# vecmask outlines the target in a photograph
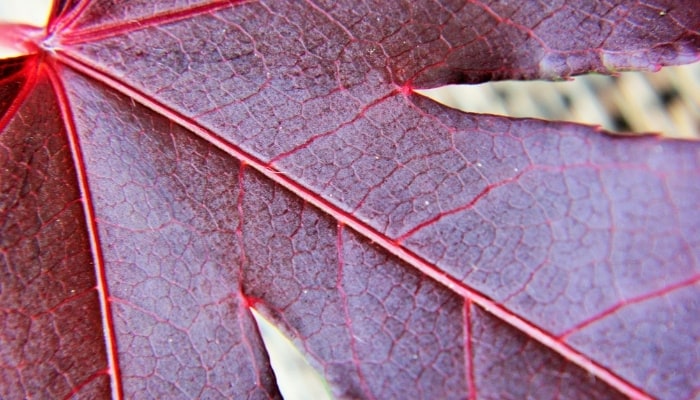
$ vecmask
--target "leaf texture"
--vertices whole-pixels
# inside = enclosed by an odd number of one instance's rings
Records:
[[[278,398],[274,375],[248,307],[255,307],[293,337],[340,398],[682,398],[698,396],[700,376],[700,238],[700,145],[648,136],[634,139],[614,137],[588,126],[460,113],[415,94],[413,88],[505,78],[561,78],[588,71],[607,72],[689,62],[698,60],[700,11],[674,2],[555,3],[517,2],[204,2],[85,1],[65,4],[52,23],[41,54],[3,62],[0,105],[2,248],[2,397]]]
[[[24,104],[11,121],[5,125],[0,140],[0,162],[2,170],[2,233],[0,240],[2,255],[1,313],[2,327],[2,382],[0,395],[6,399],[30,396],[40,398],[63,397],[77,389],[86,397],[102,397],[109,392],[108,369],[99,303],[97,295],[93,260],[73,162],[66,132],[59,108],[49,82],[40,78],[35,82],[24,83],[33,87],[31,93],[19,92]],[[14,88],[12,79],[2,87]]]

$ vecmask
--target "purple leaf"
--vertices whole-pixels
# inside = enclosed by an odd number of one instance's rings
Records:
[[[652,137],[621,139],[582,125],[467,114],[445,108],[414,93],[412,89],[496,79],[560,79],[578,73],[646,69],[698,60],[700,11],[676,2],[561,3],[517,2],[377,2],[143,2],[63,2],[33,54],[0,65],[0,213],[1,397],[264,398],[280,396],[250,308],[254,307],[288,333],[341,398],[694,398],[700,390],[700,238],[700,144]]]

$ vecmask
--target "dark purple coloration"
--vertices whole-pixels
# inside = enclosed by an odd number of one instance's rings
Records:
[[[2,362],[0,369],[0,397],[8,399],[31,397],[42,398],[62,398],[76,388],[85,385],[80,392],[87,397],[103,397],[109,393],[109,382],[99,306],[95,284],[94,266],[90,251],[73,163],[58,105],[49,82],[39,78],[12,120],[7,122],[0,136],[0,169],[1,173],[0,222],[0,355]]]
[[[590,71],[607,72],[697,61],[700,18],[698,9],[673,2],[558,3],[522,2],[283,2],[129,1],[116,4],[106,1],[69,2],[50,26],[57,30],[43,45],[50,53],[0,63],[0,214],[0,312],[1,392],[4,397],[75,397],[266,398],[279,396],[264,348],[248,308],[252,305],[289,333],[341,398],[616,398],[621,396],[690,398],[698,392],[700,286],[700,145],[651,137],[633,139],[613,138],[591,127],[460,113],[413,94],[412,88],[509,78],[559,78]]]

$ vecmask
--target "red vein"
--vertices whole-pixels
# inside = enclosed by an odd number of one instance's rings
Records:
[[[71,10],[64,14],[59,15],[59,13],[64,11],[67,6],[66,4],[62,4],[62,9],[59,9],[59,2],[53,2],[53,4],[50,15],[50,19],[47,24],[47,31],[51,34],[55,32],[59,32],[64,30],[74,23],[78,16],[80,16],[89,3],[89,0],[78,0],[78,1]]]
[[[350,40],[355,37],[346,27],[335,18],[331,15],[325,10],[320,7],[313,1],[309,0],[304,0],[311,8],[315,10],[321,14],[333,24],[343,31],[347,35]]]
[[[346,127],[351,126],[356,122],[365,117],[366,113],[371,109],[399,93],[400,93],[399,89],[395,89],[363,106],[359,109],[353,117],[343,122],[336,127],[315,135],[311,137],[303,143],[300,144],[291,149],[281,153],[272,158],[268,163],[269,165],[273,165],[285,158],[297,152],[301,149],[308,147],[313,143],[321,139],[329,136]]]
[[[401,243],[420,230],[435,223],[443,218],[472,208],[492,191],[500,187],[519,180],[530,169],[526,169],[514,176],[504,179],[503,180],[493,184],[489,184],[470,201],[464,205],[439,213],[433,217],[418,224],[402,235],[395,239],[396,242]]]
[[[242,323],[248,318],[252,318],[255,323],[259,338],[268,353],[269,360],[269,352],[262,336],[258,322],[254,315],[252,315],[252,303],[243,291],[242,283],[243,281],[243,271],[247,262],[247,258],[245,250],[243,233],[244,221],[243,202],[245,191],[244,181],[246,162],[241,162],[239,167],[238,176],[238,185],[237,208],[239,220],[238,225],[235,231],[235,235],[238,242],[240,254],[239,256],[238,277],[238,294],[239,303],[237,306],[237,312],[239,316],[237,322],[242,334],[248,330]],[[257,359],[255,352],[246,335],[243,335],[243,343],[250,356],[252,362],[257,364]],[[267,389],[262,383],[260,375],[261,368],[254,368],[255,377],[257,386],[262,388]],[[247,312],[247,315],[242,315]]]
[[[473,336],[471,319],[472,321],[471,310],[472,302],[468,299],[466,299],[463,306],[463,310],[464,340],[463,347],[465,350],[464,360],[465,366],[465,375],[467,384],[469,400],[477,400],[477,394],[474,373],[474,356],[472,342],[472,338]]]
[[[356,341],[353,333],[352,322],[349,313],[347,301],[347,295],[343,286],[344,261],[343,250],[343,224],[338,222],[337,229],[336,245],[338,261],[338,272],[336,282],[336,287],[342,302],[343,311],[349,334],[350,346],[350,350],[352,357],[361,386],[363,390],[370,400],[375,398],[368,386],[360,365],[360,362],[357,357]]]
[[[72,68],[92,78],[133,99],[148,108],[171,120],[235,158],[255,169],[273,182],[283,187],[338,221],[342,226],[348,226],[382,248],[459,295],[477,304],[485,310],[561,355],[590,373],[598,377],[627,396],[639,399],[651,399],[649,396],[633,385],[582,354],[551,334],[534,325],[481,293],[439,270],[424,259],[360,220],[356,217],[314,193],[291,178],[205,128],[192,119],[162,104],[155,99],[102,71],[95,68],[75,55],[61,51],[56,53],[57,59]]]
[[[105,375],[109,375],[109,370],[102,370],[98,371],[87,378],[74,388],[73,388],[69,394],[64,397],[65,400],[73,398],[84,388],[97,379]]]
[[[235,234],[238,241],[240,254],[239,258],[238,283],[239,294],[243,296],[244,304],[248,305],[249,302],[243,292],[242,282],[243,280],[243,270],[247,262],[247,258],[245,250],[243,232],[244,223],[243,200],[245,192],[244,181],[244,170],[246,166],[246,162],[241,162],[239,166],[238,179],[238,188],[239,192],[237,198],[237,210],[239,219]]]
[[[146,17],[142,19],[130,20],[69,33],[63,35],[60,40],[60,44],[77,44],[89,41],[95,41],[137,30],[178,21],[202,14],[211,13],[238,3],[243,3],[246,1],[238,0],[218,0],[210,3],[189,8],[166,12]],[[69,24],[75,22],[70,20]]]
[[[36,59],[30,61],[27,61],[26,65],[19,71],[12,75],[17,75],[21,73],[28,77],[5,113],[0,119],[0,132],[4,130],[17,113],[29,95],[33,90],[38,80],[36,70],[31,73],[26,73],[25,69],[37,68]],[[0,81],[0,83],[6,83],[1,81]]]
[[[108,365],[109,365],[113,399],[123,399],[119,367],[117,359],[116,340],[114,322],[109,304],[109,294],[103,257],[100,246],[100,240],[96,224],[94,208],[92,202],[83,158],[69,100],[62,82],[54,66],[46,68],[51,84],[54,89],[65,125],[70,148],[75,165],[76,173],[86,219],[86,225],[91,249],[94,259],[98,294],[103,322]]]
[[[93,287],[82,292],[75,294],[63,299],[58,303],[54,305],[47,309],[43,310],[38,313],[30,315],[33,319],[37,319],[44,315],[49,314],[55,313],[61,308],[73,302],[76,302],[91,295],[96,288]]]
[[[580,323],[558,336],[558,340],[565,340],[571,335],[596,322],[601,320],[615,313],[619,310],[625,307],[663,296],[679,289],[693,285],[700,282],[700,275],[688,279],[680,282],[679,282],[665,288],[623,301]]]

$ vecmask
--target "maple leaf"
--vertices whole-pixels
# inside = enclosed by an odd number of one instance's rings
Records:
[[[339,398],[692,398],[700,392],[700,209],[700,146],[695,141],[612,137],[595,128],[573,124],[469,114],[449,109],[415,93],[413,89],[497,79],[561,79],[577,73],[657,68],[698,60],[700,11],[687,2],[658,1],[568,2],[362,2],[106,1],[60,2],[44,35],[26,34],[18,47],[31,54],[0,63],[0,397],[10,398],[264,398],[280,396],[250,309],[254,307],[293,337]],[[6,25],[0,32],[24,32]]]

